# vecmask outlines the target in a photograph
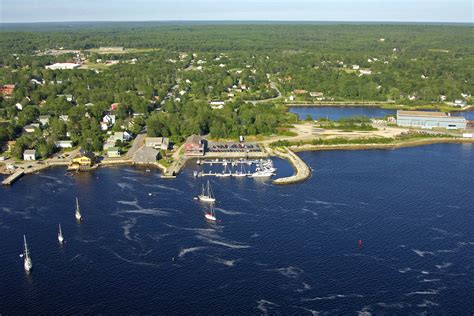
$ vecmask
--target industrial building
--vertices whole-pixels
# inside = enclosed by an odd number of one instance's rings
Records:
[[[467,124],[467,120],[463,117],[457,116],[452,116],[449,114],[442,112],[418,111],[408,111],[398,110],[397,113],[397,125],[404,127],[413,127],[427,129],[437,128],[454,129],[466,129]]]

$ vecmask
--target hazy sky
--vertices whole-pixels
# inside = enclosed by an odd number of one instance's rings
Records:
[[[473,22],[473,0],[0,0],[0,22],[46,22],[69,21],[158,21],[181,20],[269,20],[292,21],[391,21],[444,22]]]

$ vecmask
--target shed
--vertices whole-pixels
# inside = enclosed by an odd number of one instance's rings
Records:
[[[25,150],[23,154],[23,160],[28,161],[32,161],[36,160],[36,150]]]

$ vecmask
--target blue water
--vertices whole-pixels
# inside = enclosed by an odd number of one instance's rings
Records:
[[[204,206],[192,199],[205,179],[194,179],[192,164],[175,180],[161,180],[157,171],[149,173],[132,167],[104,168],[74,177],[66,176],[64,169],[58,168],[22,178],[11,187],[0,187],[0,312],[8,314],[29,313],[84,313],[236,314],[309,314],[318,312],[336,314],[354,314],[361,311],[391,314],[470,314],[474,309],[474,162],[474,145],[449,144],[390,150],[315,152],[301,153],[301,157],[314,169],[313,178],[303,183],[290,186],[274,186],[268,181],[245,179],[210,179],[218,199],[217,224],[207,223],[203,216]],[[27,234],[34,266],[31,276],[25,275],[20,257],[23,233]],[[74,197],[80,198],[84,221],[80,226],[74,222]],[[279,176],[291,174],[292,170],[286,162],[276,159]],[[58,223],[62,224],[67,243],[62,247],[58,245],[56,237]],[[358,248],[358,239],[363,241],[362,249]]]
[[[336,121],[345,118],[349,118],[359,116],[363,116],[371,118],[383,118],[388,115],[396,115],[396,110],[384,109],[379,108],[375,107],[289,107],[290,112],[295,113],[302,119],[306,119],[307,115],[309,115],[314,119],[323,118],[327,118]],[[474,111],[465,111],[463,112],[453,112],[453,115],[462,116],[469,120],[474,120]]]

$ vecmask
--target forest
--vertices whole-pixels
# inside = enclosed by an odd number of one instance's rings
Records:
[[[474,48],[472,44],[472,25],[344,24],[270,24],[266,23],[242,24],[183,23],[151,23],[90,23],[19,25],[9,25],[0,29],[0,85],[16,85],[11,95],[0,95],[0,142],[17,139],[15,154],[19,158],[23,149],[36,148],[44,158],[54,152],[54,141],[68,139],[90,150],[100,151],[107,135],[100,125],[104,115],[113,114],[117,121],[108,131],[126,130],[136,135],[146,127],[149,135],[170,137],[175,143],[194,133],[219,138],[278,133],[279,127],[297,121],[296,117],[286,111],[285,101],[313,102],[316,94],[321,101],[384,101],[411,106],[449,102],[460,99],[472,105],[474,62]],[[46,115],[50,117],[49,123],[39,127],[35,133],[25,133],[23,128]],[[76,62],[81,66],[72,70],[52,70],[44,67],[59,62]],[[118,47],[124,47],[124,51],[101,51],[99,47]]]

